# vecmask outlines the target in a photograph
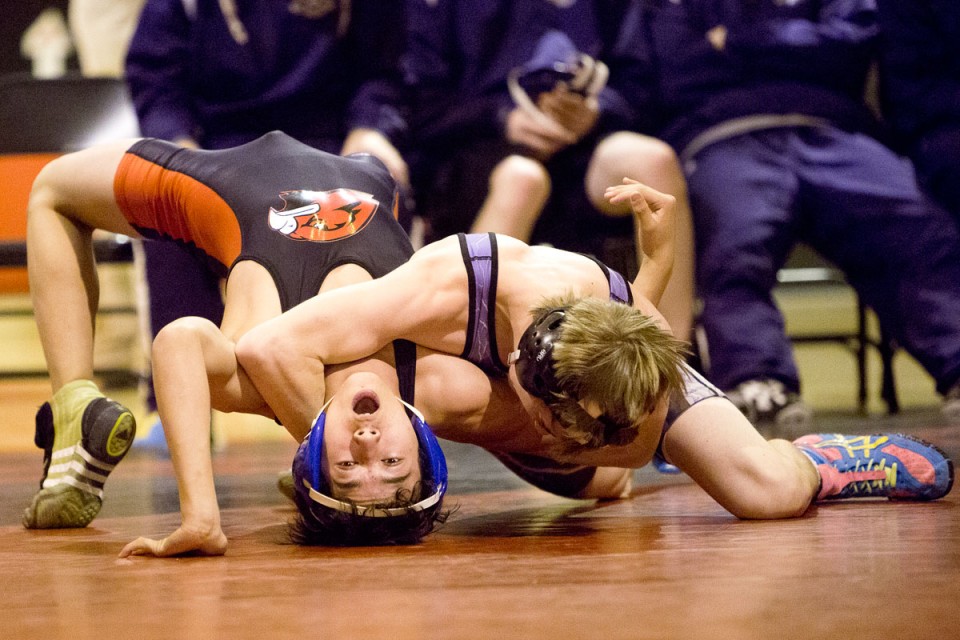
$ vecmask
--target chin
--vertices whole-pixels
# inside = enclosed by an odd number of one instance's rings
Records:
[[[394,390],[378,375],[374,373],[365,371],[354,373],[347,377],[341,385],[338,393],[344,393],[351,394],[363,389],[371,389],[379,395],[390,395],[394,394]]]

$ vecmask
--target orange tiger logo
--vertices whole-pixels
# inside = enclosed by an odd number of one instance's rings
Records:
[[[284,207],[280,211],[271,206],[269,213],[269,223],[272,229],[294,240],[316,242],[330,242],[349,237],[357,233],[367,225],[379,208],[379,202],[370,194],[350,189],[341,188],[322,192],[303,190],[281,192],[280,197],[284,202]]]

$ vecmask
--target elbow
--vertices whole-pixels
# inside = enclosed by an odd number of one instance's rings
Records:
[[[208,321],[194,317],[182,317],[171,322],[159,330],[152,343],[152,357],[154,362],[160,361],[165,357],[175,357],[194,345],[198,345],[200,340],[200,334],[203,329],[200,324]]]
[[[626,469],[601,467],[597,469],[594,476],[578,497],[587,499],[612,500],[627,498],[632,490],[632,470]]]
[[[261,330],[261,327],[255,327],[240,337],[236,343],[235,350],[238,364],[244,369],[251,378],[256,378],[257,372],[268,372],[276,369],[276,363],[290,347],[282,337],[278,337],[269,332]]]

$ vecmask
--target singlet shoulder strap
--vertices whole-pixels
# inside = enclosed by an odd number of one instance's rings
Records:
[[[458,235],[462,256],[467,271],[469,291],[469,317],[465,344],[461,357],[475,363],[490,375],[505,377],[509,368],[501,361],[496,340],[495,319],[498,270],[498,253],[495,233],[469,234],[462,234]]]
[[[597,264],[603,272],[609,284],[610,294],[610,299],[622,303],[629,305],[633,305],[633,297],[631,289],[624,276],[617,271],[609,268],[599,260],[591,255],[583,254]]]
[[[416,344],[407,340],[395,340],[393,343],[395,363],[399,384],[399,390],[401,399],[410,405],[414,405],[416,369],[417,364],[416,353]]]

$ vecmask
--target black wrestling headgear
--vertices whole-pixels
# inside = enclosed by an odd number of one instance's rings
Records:
[[[521,385],[527,392],[536,397],[548,402],[554,399],[555,395],[562,392],[554,372],[553,349],[562,332],[561,328],[567,311],[563,308],[549,310],[536,319],[526,330],[519,341],[518,350],[511,354],[511,360],[515,363],[517,376]]]
[[[520,338],[517,351],[510,354],[509,363],[515,365],[518,380],[523,388],[533,396],[542,400],[553,409],[561,396],[571,396],[562,389],[557,379],[554,367],[553,350],[555,345],[560,339],[567,308],[556,308],[548,310],[535,319]],[[594,431],[603,434],[603,443],[617,445],[626,444],[634,439],[636,434],[629,423],[621,423],[609,416],[602,414],[593,418],[578,403],[574,410],[579,413],[583,422],[593,421],[600,426]]]

